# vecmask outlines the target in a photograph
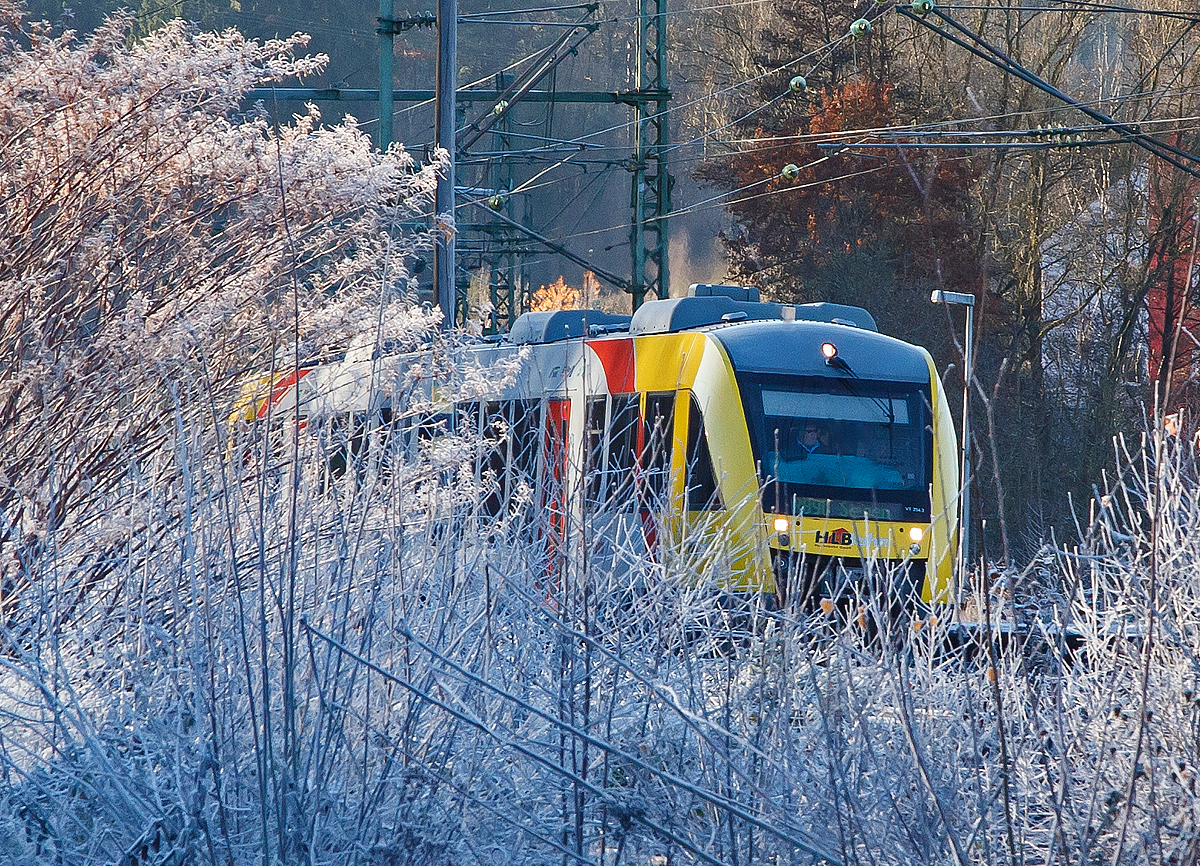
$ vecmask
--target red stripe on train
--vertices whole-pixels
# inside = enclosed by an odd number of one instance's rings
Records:
[[[270,408],[277,404],[286,392],[295,385],[314,368],[310,367],[298,371],[294,371],[279,380],[272,386],[270,398],[259,407],[256,417],[265,418]]]
[[[606,339],[587,342],[587,346],[594,351],[600,360],[604,369],[609,394],[628,394],[636,391],[635,363],[632,338],[621,339]]]

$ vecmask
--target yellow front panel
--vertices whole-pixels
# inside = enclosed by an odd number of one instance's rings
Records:
[[[927,355],[933,393],[934,423],[934,449],[931,500],[930,565],[927,572],[926,600],[947,603],[952,600],[952,583],[957,551],[958,494],[959,488],[958,445],[946,396],[931,359]]]
[[[638,336],[634,341],[636,372],[636,387],[639,392],[654,391],[673,391],[681,389],[689,389],[693,386],[706,339],[704,334],[691,333]]]
[[[820,556],[886,560],[923,560],[928,558],[931,540],[927,524],[909,521],[882,521],[766,514],[764,524],[772,530],[769,536],[770,546],[774,549]],[[920,529],[921,540],[916,543],[910,533],[915,528]],[[775,528],[782,521],[787,521],[787,529],[781,533]],[[914,543],[918,546],[915,553],[911,548]]]

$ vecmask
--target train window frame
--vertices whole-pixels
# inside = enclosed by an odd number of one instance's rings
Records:
[[[634,507],[633,484],[638,463],[641,417],[639,396],[636,392],[627,394],[609,394],[608,429],[605,448],[606,501],[614,510],[629,511]]]
[[[594,511],[624,511],[633,509],[635,502],[631,487],[638,462],[638,441],[640,422],[640,396],[635,392],[627,394],[588,395],[584,403],[583,476],[585,504]]]
[[[481,401],[478,436],[485,448],[476,471],[477,480],[483,482],[486,473],[490,473],[489,488],[484,491],[482,510],[487,516],[496,517],[514,512],[519,487],[523,481],[535,495],[538,488],[538,432],[542,415],[542,399],[509,399]]]
[[[604,494],[605,476],[603,471],[607,449],[606,441],[608,428],[608,408],[609,394],[597,395],[587,395],[584,401],[583,436],[583,499],[585,504],[597,509],[604,504]]]
[[[723,511],[724,505],[720,486],[716,472],[703,412],[693,391],[684,391],[688,396],[688,409],[684,465],[684,508],[690,512]]]
[[[323,457],[322,488],[351,473],[360,479],[366,468],[371,434],[379,427],[378,422],[373,423],[371,415],[365,412],[340,412],[323,419],[323,423],[310,425],[318,429],[318,451]]]

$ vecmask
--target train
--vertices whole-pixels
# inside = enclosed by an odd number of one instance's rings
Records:
[[[340,472],[376,430],[389,434],[396,448],[469,429],[481,444],[472,472],[487,485],[482,512],[493,517],[522,506],[546,517],[540,531],[549,553],[571,569],[573,550],[650,560],[690,550],[696,576],[732,593],[766,596],[775,604],[826,604],[875,570],[901,575],[907,603],[929,605],[950,601],[956,552],[959,484],[956,435],[942,383],[927,350],[879,332],[874,318],[862,308],[830,303],[789,304],[764,302],[755,287],[696,284],[685,297],[647,301],[629,317],[590,309],[524,313],[504,336],[465,345],[454,360],[493,384],[475,398],[451,403],[436,375],[412,376],[420,352],[397,357],[382,375],[378,347],[257,380],[238,403],[233,418],[242,425],[272,416],[335,419],[343,433]],[[421,417],[398,411],[399,393],[412,394],[418,380],[427,405]]]

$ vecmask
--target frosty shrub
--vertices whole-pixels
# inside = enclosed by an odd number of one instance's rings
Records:
[[[0,59],[0,239],[0,555],[0,863],[243,864],[623,864],[1197,863],[1196,761],[1200,751],[1198,486],[1194,452],[1161,435],[1129,450],[1069,549],[1047,548],[1035,563],[984,588],[977,642],[956,649],[951,611],[894,616],[882,599],[883,568],[830,613],[797,605],[781,611],[719,593],[721,555],[694,541],[644,556],[609,533],[605,511],[564,515],[535,477],[501,485],[492,456],[515,443],[514,427],[443,424],[445,404],[485,399],[512,369],[483,372],[461,362],[463,337],[435,332],[436,319],[409,307],[404,260],[424,239],[401,236],[396,221],[424,207],[433,176],[397,150],[380,156],[350,122],[326,128],[312,112],[280,128],[239,107],[245,87],[316,68],[291,56],[300,38],[262,45],[173,25],[133,44],[123,17],[81,41],[23,24],[12,22]],[[228,422],[243,384],[296,373],[300,360],[345,352],[372,359],[372,392],[388,399],[387,421],[374,426],[316,413],[301,427],[286,406],[244,424]]]
[[[416,389],[392,391],[398,421],[345,450],[350,438],[317,419],[299,436],[246,435],[232,455],[203,449],[207,426],[176,411],[177,442],[168,455],[180,482],[140,492],[149,510],[182,516],[163,531],[171,541],[119,561],[90,584],[87,605],[58,581],[59,564],[94,542],[83,530],[38,558],[37,579],[8,605],[0,675],[0,862],[495,864],[499,863],[1195,863],[1197,589],[1195,466],[1172,442],[1131,455],[1072,550],[1049,550],[1025,572],[1007,574],[991,589],[978,644],[953,650],[952,623],[919,616],[891,631],[877,590],[867,587],[838,614],[729,606],[700,573],[695,550],[662,549],[657,562],[596,555],[606,517],[587,514],[560,557],[551,554],[544,511],[520,489],[496,509],[484,448],[468,425],[460,435],[424,425],[433,406]],[[406,357],[405,367],[428,373],[456,355],[452,340]],[[437,371],[467,401],[490,388],[471,369]],[[1012,589],[1036,581],[1039,603],[1014,607]]]
[[[173,516],[138,511],[131,489],[172,483],[153,458],[175,437],[172,415],[228,412],[227,390],[245,371],[266,369],[341,348],[368,323],[383,321],[407,331],[405,259],[421,241],[388,230],[426,206],[436,167],[420,168],[399,148],[381,157],[351,120],[323,127],[315,107],[280,129],[241,99],[248,88],[318,71],[325,59],[293,56],[307,41],[301,36],[259,44],[233,31],[201,34],[179,20],[135,43],[129,36],[131,17],[119,14],[89,37],[53,36],[45,25],[23,23],[8,3],[0,14],[8,26],[0,46],[0,488],[0,539],[13,592],[29,581],[18,563],[86,526],[94,543],[84,561],[72,563],[67,579],[80,579],[79,568],[97,575],[173,525]]]

